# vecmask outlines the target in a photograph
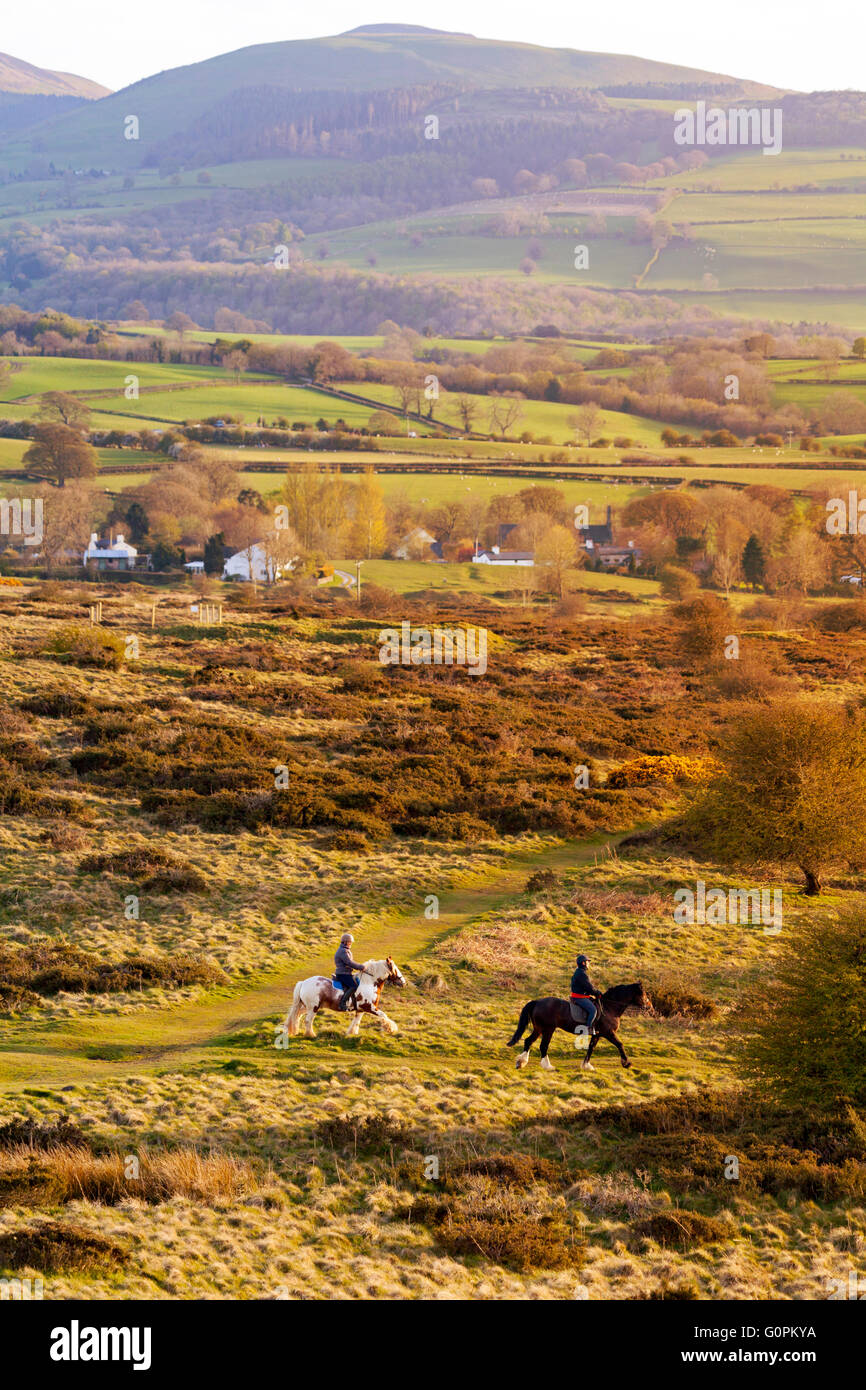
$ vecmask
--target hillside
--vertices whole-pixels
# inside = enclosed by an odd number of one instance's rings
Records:
[[[769,96],[775,89],[717,74],[629,56],[589,53],[477,38],[467,35],[393,25],[385,32],[374,26],[335,36],[251,46],[192,65],[170,69],[125,88],[94,108],[75,112],[55,123],[43,136],[55,158],[129,166],[143,165],[158,144],[184,135],[190,126],[215,108],[231,107],[238,94],[270,90],[286,93],[361,93],[420,88],[463,92],[547,88],[571,92],[632,84],[673,84],[695,95],[706,88],[726,87],[734,94]],[[115,134],[130,111],[139,117],[141,137],[120,147]]]
[[[244,331],[369,334],[386,318],[441,334],[526,333],[541,321],[578,333],[620,333],[645,339],[661,332],[725,331],[725,323],[832,325],[860,332],[866,267],[862,216],[866,99],[860,92],[787,93],[719,74],[625,56],[546,48],[410,26],[372,25],[331,37],[258,45],[157,74],[96,102],[55,96],[0,97],[0,292],[31,310],[48,304],[73,314],[117,319],[139,301],[151,317],[165,317],[178,302],[206,329],[226,310],[246,316]],[[738,104],[771,101],[784,117],[784,147],[769,161],[756,149],[687,148],[676,140],[676,104],[697,100]],[[292,275],[273,275],[279,247]],[[575,250],[586,247],[586,264],[576,267]]]
[[[86,78],[71,74],[43,69],[4,53],[0,53],[0,91],[22,95],[46,95],[97,99],[108,94],[110,90]]]

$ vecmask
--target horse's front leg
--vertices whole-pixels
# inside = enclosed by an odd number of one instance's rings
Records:
[[[547,1069],[553,1069],[552,1064],[547,1055],[550,1042],[553,1035],[553,1030],[546,1030],[543,1034],[540,1049],[541,1066]]]
[[[629,1068],[631,1064],[619,1039],[612,1030],[604,1035],[616,1048],[619,1053],[623,1068]]]
[[[591,1058],[598,1040],[598,1034],[593,1034],[590,1039],[586,1056],[582,1064],[583,1069],[595,1070],[591,1062]]]
[[[382,1023],[383,1029],[392,1034],[396,1034],[399,1030],[398,1027],[380,1008],[374,1007],[372,1010],[373,1015],[379,1019]]]

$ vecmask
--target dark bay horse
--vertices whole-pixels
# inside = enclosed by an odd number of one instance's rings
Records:
[[[509,1041],[508,1046],[514,1046],[531,1024],[532,1030],[527,1037],[515,1063],[518,1068],[528,1065],[530,1047],[540,1036],[542,1040],[540,1049],[541,1065],[552,1070],[547,1054],[553,1033],[560,1028],[576,1036],[575,1046],[580,1048],[582,1038],[586,1036],[586,1029],[576,1025],[572,1017],[569,1001],[554,997],[545,998],[529,1001],[522,1010],[516,1031]],[[655,1012],[650,997],[640,982],[630,985],[616,986],[606,991],[601,998],[602,1007],[582,1065],[586,1069],[592,1070],[591,1057],[600,1036],[617,1048],[624,1068],[631,1065],[623,1047],[616,1035],[620,1020],[626,1009],[631,1006],[651,1014]]]

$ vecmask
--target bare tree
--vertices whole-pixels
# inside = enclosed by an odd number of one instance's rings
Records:
[[[593,439],[601,425],[603,418],[603,411],[594,401],[587,401],[582,404],[574,415],[569,416],[568,421],[569,425],[579,437],[582,435],[587,446],[591,445]]]
[[[297,535],[289,528],[281,528],[272,525],[264,533],[261,538],[266,571],[266,581],[270,584],[275,583],[282,573],[290,568],[294,561],[299,558],[300,549]]]
[[[525,609],[536,593],[538,580],[535,565],[515,565],[504,570],[507,590],[519,600]]]
[[[55,391],[50,391],[41,395],[37,412],[37,420],[50,424],[61,424],[79,432],[86,430],[90,420],[90,411],[86,404],[70,393]]]
[[[564,595],[566,574],[575,567],[577,560],[576,542],[574,532],[560,525],[550,527],[540,544],[536,553],[536,563],[540,570],[546,571],[547,587],[562,599]]]
[[[453,409],[462,426],[464,433],[468,434],[472,432],[473,424],[479,413],[480,403],[478,399],[465,393],[461,393],[453,399]]]
[[[522,418],[524,411],[523,397],[518,392],[506,392],[502,393],[490,393],[488,413],[491,429],[499,432],[500,437],[504,438],[507,432]]]
[[[45,499],[43,515],[43,537],[41,552],[47,570],[63,563],[67,552],[74,552],[81,559],[89,539],[95,498],[92,490],[81,483],[72,483],[61,490],[55,490]]]
[[[242,553],[247,563],[249,575],[255,593],[257,586],[257,579],[255,566],[256,552],[262,541],[267,524],[258,509],[242,506],[236,506],[225,517],[223,529],[229,543]]]

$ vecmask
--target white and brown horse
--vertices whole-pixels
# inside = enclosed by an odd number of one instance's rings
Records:
[[[369,960],[364,963],[360,981],[349,1009],[351,1020],[346,1036],[357,1036],[364,1014],[370,1014],[379,1019],[386,1030],[393,1034],[398,1032],[398,1026],[378,1007],[383,986],[389,982],[405,987],[406,980],[392,958],[382,960]],[[301,1012],[306,1012],[306,1036],[315,1037],[313,1026],[316,1014],[324,1007],[338,1012],[343,991],[328,977],[317,975],[297,983],[294,988],[292,1006],[286,1018],[286,1030],[289,1036],[297,1036]]]

